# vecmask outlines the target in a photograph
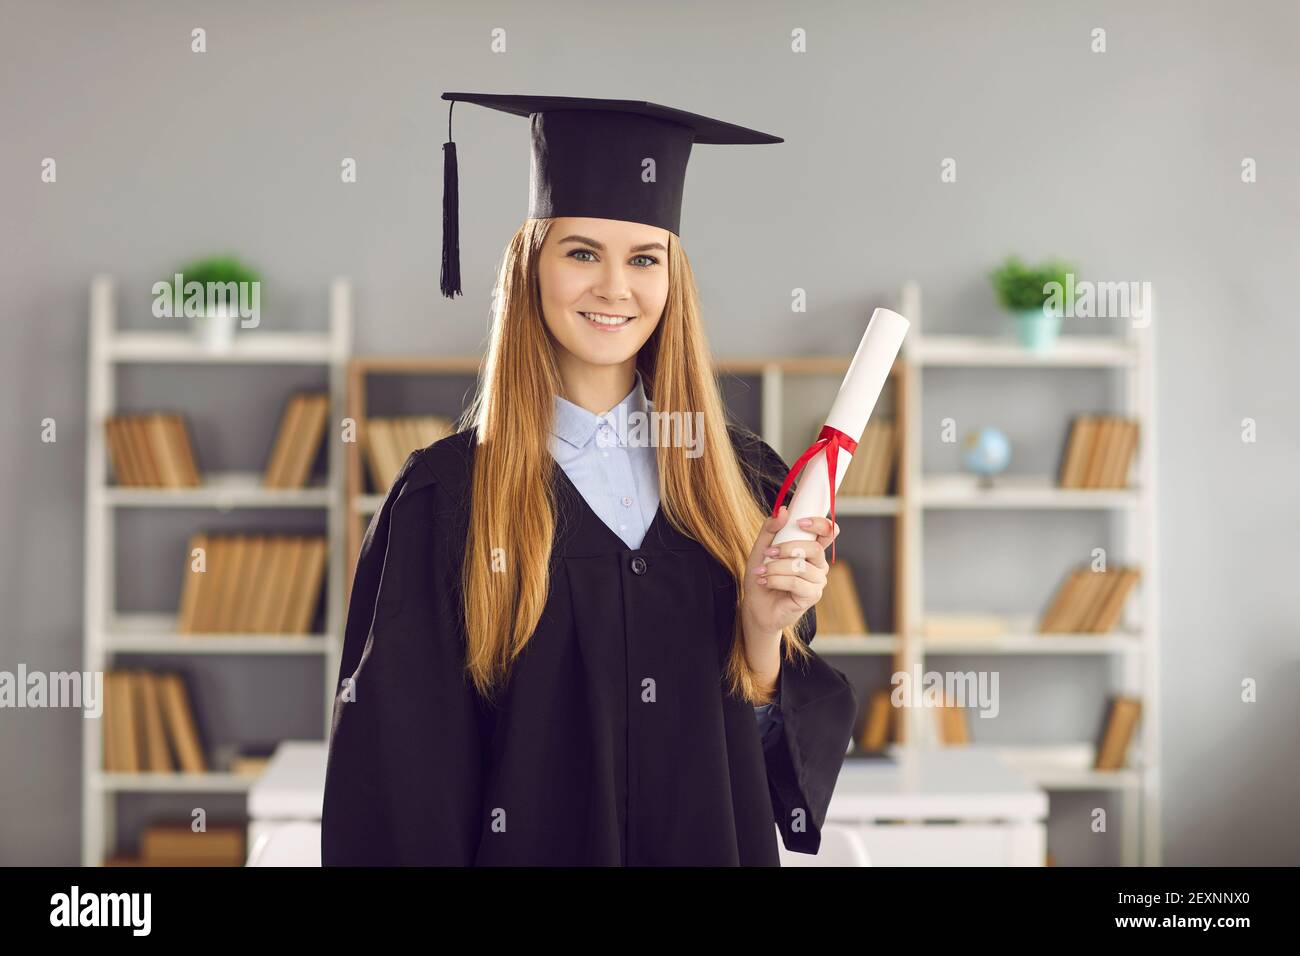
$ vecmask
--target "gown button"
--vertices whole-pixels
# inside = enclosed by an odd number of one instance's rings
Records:
[[[638,556],[631,559],[631,568],[635,574],[640,575],[644,574],[647,569],[647,564],[643,557]]]

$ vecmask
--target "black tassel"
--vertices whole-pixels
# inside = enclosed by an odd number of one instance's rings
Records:
[[[444,296],[451,298],[462,293],[459,254],[458,199],[458,173],[455,142],[446,142],[444,146],[444,179],[442,224],[443,240],[440,286]]]

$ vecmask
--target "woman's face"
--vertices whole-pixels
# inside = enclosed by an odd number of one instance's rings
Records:
[[[603,366],[621,364],[633,359],[660,321],[668,294],[667,248],[670,234],[666,229],[625,221],[592,218],[560,217],[552,223],[541,251],[538,269],[544,322],[562,348],[582,363]]]

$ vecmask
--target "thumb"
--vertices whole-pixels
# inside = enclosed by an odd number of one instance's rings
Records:
[[[789,519],[789,510],[787,505],[782,505],[776,516],[769,515],[760,530],[754,547],[751,553],[751,559],[764,553],[771,545],[777,533],[785,526]]]

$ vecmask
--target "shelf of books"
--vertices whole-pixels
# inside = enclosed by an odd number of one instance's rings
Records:
[[[203,699],[193,691],[204,660],[217,657],[311,659],[324,662],[322,738],[327,734],[342,642],[344,565],[343,454],[327,423],[342,420],[346,366],[351,347],[350,285],[340,278],[330,286],[327,332],[240,331],[225,348],[210,347],[186,331],[141,331],[118,329],[115,281],[100,275],[91,286],[87,405],[84,650],[86,670],[105,674],[103,719],[85,722],[83,742],[83,865],[241,865],[244,823],[212,824],[202,833],[174,819],[147,822],[131,854],[117,830],[118,798],[125,794],[244,794],[265,765],[267,738],[248,751],[240,742],[212,740],[204,717],[223,702]],[[167,407],[123,413],[117,407],[119,367],[135,365],[322,365],[329,383],[325,390],[285,393],[273,441],[260,472],[207,469],[186,414]],[[117,518],[122,512],[189,508],[196,523],[175,556],[178,603],[172,611],[136,611],[116,607],[119,575],[133,570],[119,565]],[[275,511],[317,511],[324,516],[324,533],[274,527]],[[208,516],[239,514],[241,529],[203,527]],[[311,478],[320,457],[326,459],[324,480]],[[165,667],[145,666],[154,658],[176,659]]]

